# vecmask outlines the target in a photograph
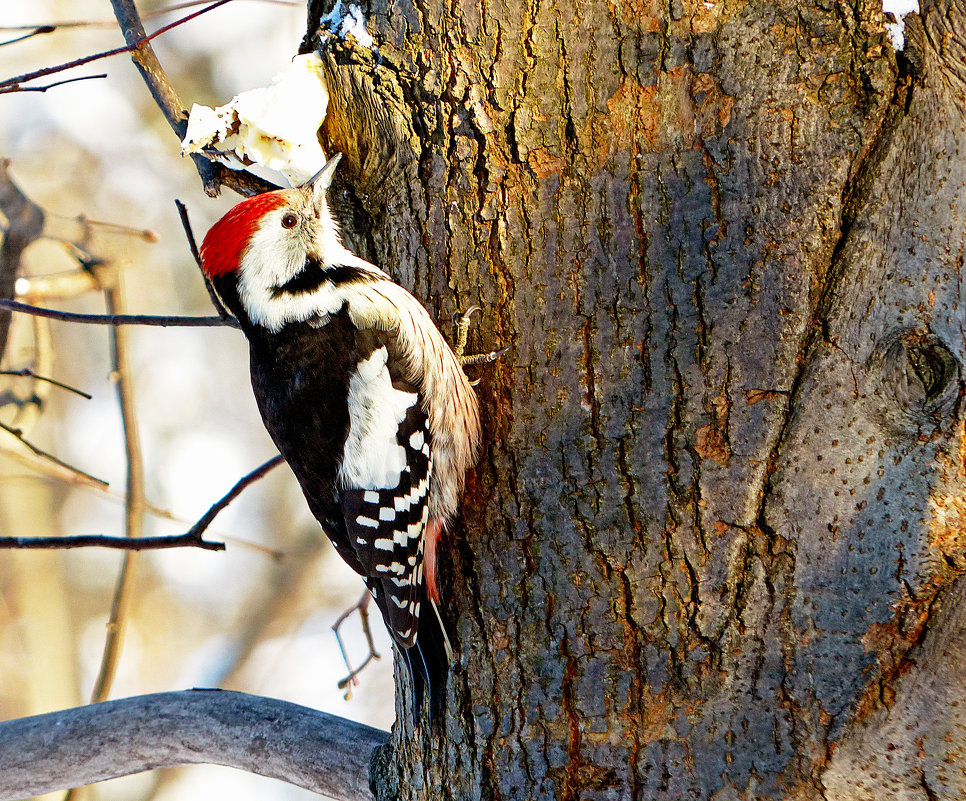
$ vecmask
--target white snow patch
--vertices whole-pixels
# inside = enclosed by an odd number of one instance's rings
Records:
[[[897,51],[902,50],[904,43],[904,15],[919,11],[919,0],[883,0],[883,12],[892,13],[897,22],[886,24],[887,30],[894,46]]]
[[[353,3],[348,5],[348,11],[344,10],[342,0],[337,1],[331,12],[320,20],[325,25],[342,39],[351,34],[361,46],[370,48],[374,47],[374,39],[367,31],[365,18],[362,10],[359,5]]]
[[[190,113],[187,132],[182,144],[182,155],[214,150],[228,155],[216,158],[235,170],[254,163],[282,173],[293,186],[309,180],[327,162],[317,134],[327,111],[328,94],[322,71],[322,61],[316,53],[296,56],[290,67],[274,77],[269,86],[240,93],[226,105],[216,108],[195,104]]]

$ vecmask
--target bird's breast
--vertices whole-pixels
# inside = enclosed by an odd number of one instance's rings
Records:
[[[263,421],[273,440],[294,471],[307,495],[320,493],[330,495],[339,465],[339,458],[349,432],[348,387],[359,358],[358,332],[349,320],[346,309],[330,316],[327,324],[318,328],[307,323],[290,324],[277,333],[255,331],[249,336],[252,386]]]

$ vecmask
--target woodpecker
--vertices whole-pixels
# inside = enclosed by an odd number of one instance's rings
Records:
[[[334,157],[306,184],[252,196],[233,207],[207,233],[200,251],[202,270],[249,340],[252,387],[265,427],[297,478],[307,502],[340,556],[362,577],[410,671],[416,719],[428,689],[431,717],[442,709],[450,646],[438,612],[437,541],[456,511],[465,473],[472,463],[481,433],[477,400],[458,359],[421,304],[380,269],[345,249],[325,195],[341,155]]]

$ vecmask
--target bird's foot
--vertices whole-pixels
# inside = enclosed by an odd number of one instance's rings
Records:
[[[469,366],[492,363],[508,351],[509,347],[486,353],[467,355],[465,352],[472,315],[476,312],[482,311],[480,307],[474,305],[461,315],[457,312],[454,316],[454,324],[456,328],[456,344],[454,350],[455,355],[461,366],[465,368]],[[470,383],[475,386],[479,380]]]

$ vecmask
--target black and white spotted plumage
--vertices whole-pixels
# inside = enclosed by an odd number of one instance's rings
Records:
[[[297,477],[308,504],[341,557],[363,577],[394,640],[410,668],[417,716],[425,688],[429,690],[431,713],[441,710],[449,644],[438,613],[428,608],[437,596],[435,581],[435,539],[454,514],[465,471],[471,464],[480,432],[476,399],[456,358],[420,303],[381,271],[343,248],[324,197],[335,160],[306,186],[260,195],[239,204],[211,229],[201,250],[203,268],[223,301],[237,317],[249,342],[253,390],[266,428]]]
[[[405,467],[395,487],[382,489],[344,489],[339,492],[347,532],[365,572],[365,581],[373,596],[385,604],[387,623],[397,642],[406,647],[414,645],[423,600],[422,581],[424,538],[429,516],[428,493],[432,472],[432,464],[427,416],[417,405],[409,408],[403,423],[397,428],[397,440],[405,453]]]

